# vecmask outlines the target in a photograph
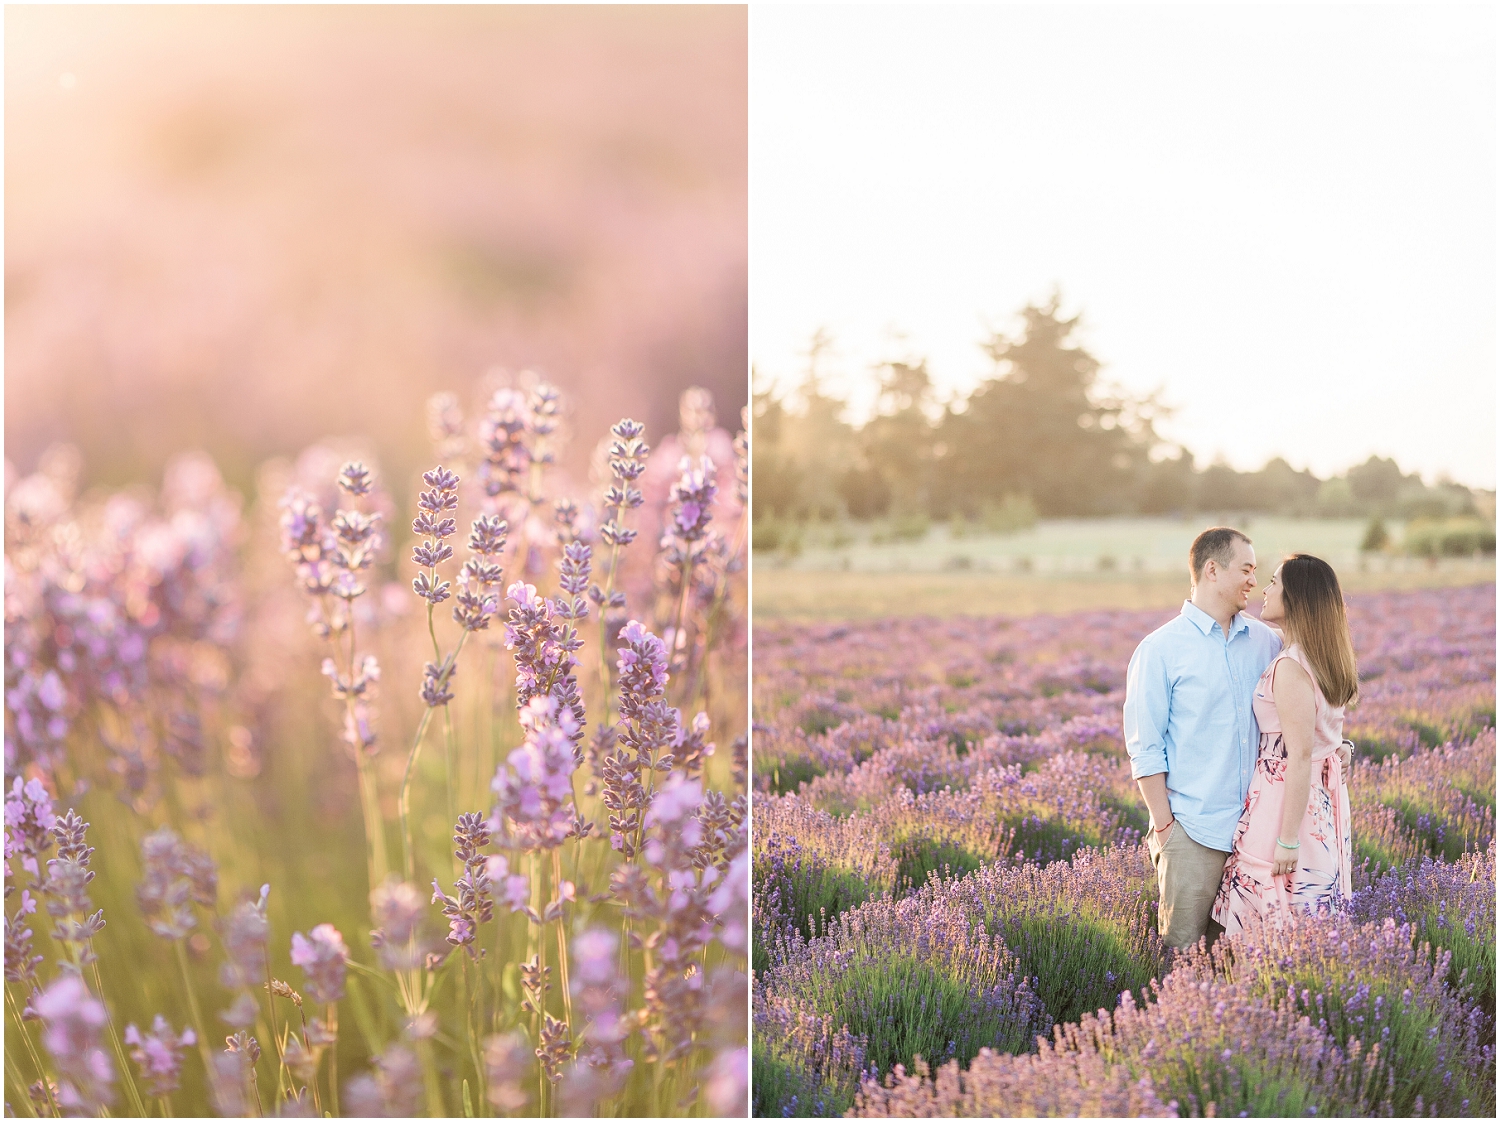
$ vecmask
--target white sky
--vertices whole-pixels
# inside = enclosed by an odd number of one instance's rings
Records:
[[[1060,286],[1066,313],[1084,312],[1083,342],[1105,363],[1104,377],[1141,392],[1159,387],[1179,412],[1161,430],[1207,462],[1220,454],[1244,470],[1277,455],[1326,475],[1378,453],[1431,478],[1443,472],[1471,485],[1495,487],[1496,153],[1495,18],[1493,6],[753,6],[751,10],[751,357],[762,379],[797,381],[809,335],[822,324],[837,342],[829,388],[867,403],[870,364],[891,355],[924,354],[942,394],[967,389],[990,371],[977,345],[986,321],[1012,329],[1016,311]]]

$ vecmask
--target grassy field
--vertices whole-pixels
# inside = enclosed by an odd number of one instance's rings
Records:
[[[823,527],[810,530],[798,555],[764,552],[755,554],[753,615],[756,620],[791,618],[853,619],[921,615],[1011,615],[1109,608],[1171,608],[1187,595],[1186,552],[1194,535],[1217,520],[1140,519],[1046,520],[1030,530],[1010,534],[954,535],[947,526],[936,526],[918,541],[872,544],[872,527]],[[1224,519],[1252,536],[1266,577],[1279,557],[1298,550],[1319,554],[1335,566],[1346,591],[1467,585],[1495,580],[1494,558],[1445,559],[1435,564],[1396,555],[1361,555],[1358,547],[1366,525],[1362,520]],[[1397,541],[1403,528],[1395,522],[1387,527]]]

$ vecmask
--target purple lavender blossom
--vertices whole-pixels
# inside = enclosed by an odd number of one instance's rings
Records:
[[[66,946],[70,964],[76,969],[96,960],[89,943],[105,925],[101,909],[90,913],[92,904],[86,888],[96,875],[88,866],[94,850],[86,844],[85,837],[89,825],[70,809],[62,818],[55,819],[52,831],[57,844],[58,858],[47,861],[47,874],[43,889],[47,899],[47,911],[58,923],[52,934],[54,940]]]
[[[608,464],[613,479],[603,496],[605,519],[599,529],[600,539],[611,548],[602,566],[608,577],[605,588],[595,584],[588,587],[588,597],[604,612],[624,608],[626,601],[625,592],[617,587],[620,550],[630,545],[639,532],[624,525],[626,511],[640,508],[644,500],[644,494],[636,485],[645,468],[650,449],[642,438],[644,426],[626,417],[610,428],[613,438],[608,447]]]
[[[502,577],[502,569],[494,559],[505,549],[509,524],[498,516],[482,515],[472,525],[469,546],[472,555],[464,564],[459,573],[459,586],[453,618],[468,631],[485,630],[500,606],[498,590]]]
[[[6,981],[22,983],[30,990],[35,990],[39,984],[36,967],[44,961],[44,956],[32,954],[34,933],[25,918],[36,912],[37,905],[29,890],[22,890],[19,905],[14,915],[4,917],[4,957]]]
[[[112,1062],[103,1044],[103,1031],[107,1018],[105,1006],[91,995],[81,978],[72,974],[64,974],[33,998],[32,1008],[43,1024],[42,1043],[54,1060],[59,1078],[57,1100],[70,1115],[96,1115],[113,1103],[115,1074]]]
[[[169,939],[185,938],[198,924],[191,905],[213,908],[217,899],[217,869],[211,858],[183,842],[170,828],[164,826],[141,840],[143,878],[136,891],[137,900],[148,926],[155,933]]]
[[[485,456],[479,468],[479,477],[486,495],[491,498],[524,492],[532,459],[528,433],[530,413],[525,396],[515,389],[502,388],[493,395],[480,422],[479,439]]]
[[[572,777],[576,766],[572,735],[576,730],[573,714],[550,696],[534,696],[521,712],[520,721],[526,738],[522,746],[512,751],[497,772],[491,786],[497,800],[488,823],[498,845],[515,850],[549,849],[561,844],[572,833],[574,820]]]
[[[531,1066],[531,1053],[520,1033],[492,1036],[486,1039],[483,1052],[488,1100],[503,1115],[514,1115],[520,1112],[529,1099],[525,1090],[527,1069]]]
[[[266,955],[270,929],[267,914],[267,905],[270,885],[262,885],[257,900],[245,900],[236,905],[222,923],[221,934],[227,959],[221,968],[221,981],[227,988],[243,990],[259,989],[265,982],[267,967]]]
[[[340,933],[332,924],[324,923],[314,927],[308,935],[297,932],[292,935],[290,958],[292,964],[301,967],[306,978],[305,989],[310,999],[321,1004],[331,1004],[343,999],[345,979],[349,953]]]
[[[621,714],[627,720],[636,718],[648,701],[664,696],[669,678],[667,646],[636,620],[630,620],[621,631],[618,666]]]
[[[373,489],[372,473],[361,461],[354,461],[344,464],[339,473],[338,482],[340,489],[351,496],[359,497],[369,495]]]
[[[709,1065],[705,1073],[704,1100],[711,1115],[722,1116],[741,1116],[747,1109],[750,1075],[750,1057],[748,1047],[739,1047],[720,1052]]]
[[[413,590],[433,607],[448,598],[450,585],[436,576],[436,566],[453,557],[453,548],[444,540],[457,532],[457,521],[447,513],[457,509],[459,477],[440,465],[424,474],[423,478],[429,489],[420,493],[418,501],[419,512],[412,524],[412,531],[423,539],[413,550],[413,561],[427,572],[419,573],[413,584]]]
[[[31,874],[34,882],[40,875],[39,857],[53,844],[53,829],[56,823],[50,796],[45,786],[37,779],[24,780],[16,775],[5,801],[5,829],[4,858],[7,863],[19,857],[21,869]],[[7,896],[11,888],[7,882]]]
[[[370,893],[372,915],[376,925],[370,936],[371,944],[375,949],[383,967],[390,970],[411,970],[422,966],[431,947],[421,928],[426,903],[416,886],[398,880],[393,876]]]
[[[511,873],[509,859],[503,855],[491,855],[485,859],[485,877],[496,896],[497,902],[507,907],[512,913],[521,912],[532,914],[529,905],[531,890],[527,876]]]
[[[679,711],[667,705],[664,694],[668,678],[666,645],[633,620],[622,629],[619,664],[621,720],[613,731],[612,746],[600,759],[601,796],[608,811],[612,846],[627,860],[633,859],[641,839],[643,816],[648,801],[647,782],[655,771],[669,771],[674,764],[670,750],[680,742],[681,724]]]
[[[675,539],[685,547],[702,540],[712,518],[712,509],[717,493],[716,471],[712,462],[704,455],[695,466],[690,458],[685,456],[679,465],[680,477],[672,486],[669,496],[671,506],[669,527],[663,545]]]
[[[583,1021],[579,1044],[578,1064],[590,1069],[593,1077],[572,1092],[575,1106],[587,1105],[580,1099],[597,1100],[619,1093],[634,1063],[625,1053],[625,1042],[633,1031],[623,1007],[628,988],[617,975],[618,940],[612,932],[601,928],[593,928],[574,937],[572,945],[573,978],[572,985],[575,1008]]]
[[[457,670],[454,660],[450,657],[440,664],[431,662],[424,663],[423,679],[420,694],[422,700],[430,709],[445,705],[453,699],[454,695],[450,687]]]
[[[734,440],[735,461],[736,501],[743,510],[749,507],[749,483],[750,477],[749,444],[750,413],[748,404],[741,409],[741,428],[736,434]]]
[[[175,1033],[165,1018],[157,1014],[150,1034],[142,1034],[134,1024],[127,1025],[124,1035],[124,1042],[132,1046],[131,1057],[139,1067],[150,1094],[155,1097],[166,1096],[176,1091],[179,1085],[183,1052],[197,1041],[192,1028],[184,1028],[180,1035]]]
[[[416,1055],[410,1047],[398,1040],[373,1059],[373,1072],[350,1080],[343,1097],[348,1114],[353,1117],[382,1117],[405,1118],[415,1117],[423,1084],[422,1070]]]
[[[516,606],[509,613],[505,640],[507,648],[513,652],[516,668],[517,707],[523,709],[535,698],[546,695],[570,713],[568,736],[574,746],[582,739],[585,714],[576,678],[576,653],[583,644],[573,623],[575,611],[587,612],[586,602],[575,595],[570,603],[538,595],[533,585],[515,581],[507,591],[507,596]],[[564,579],[568,579],[570,570],[584,582],[587,578],[588,547],[574,543],[582,552],[565,556],[562,563]]]
[[[443,916],[449,921],[448,944],[465,949],[472,959],[481,957],[484,951],[475,951],[474,944],[478,927],[493,918],[494,908],[488,872],[488,861],[481,851],[489,844],[491,833],[488,823],[481,814],[461,814],[455,829],[455,855],[464,865],[464,870],[455,885],[456,895],[449,896],[443,892],[438,881],[434,878],[432,902],[443,904]]]

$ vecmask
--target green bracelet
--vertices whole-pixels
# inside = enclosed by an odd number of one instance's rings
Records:
[[[1295,850],[1300,848],[1300,840],[1292,844],[1288,844],[1284,842],[1278,837],[1277,844],[1283,848],[1289,850]]]

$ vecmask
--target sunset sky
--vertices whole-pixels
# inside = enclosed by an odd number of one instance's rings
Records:
[[[883,358],[926,356],[942,396],[970,388],[990,370],[976,344],[988,323],[1011,329],[1019,308],[1060,288],[1066,313],[1083,312],[1083,341],[1105,364],[1104,377],[1139,392],[1158,388],[1178,412],[1162,431],[1200,457],[1255,469],[1275,454],[1326,475],[1378,452],[1431,479],[1443,473],[1474,486],[1495,487],[1495,15],[1489,6],[1191,6],[801,7],[757,7],[751,23],[751,357],[761,377],[787,386],[799,378],[808,336],[821,325],[835,337],[828,388],[868,410],[869,366]]]

